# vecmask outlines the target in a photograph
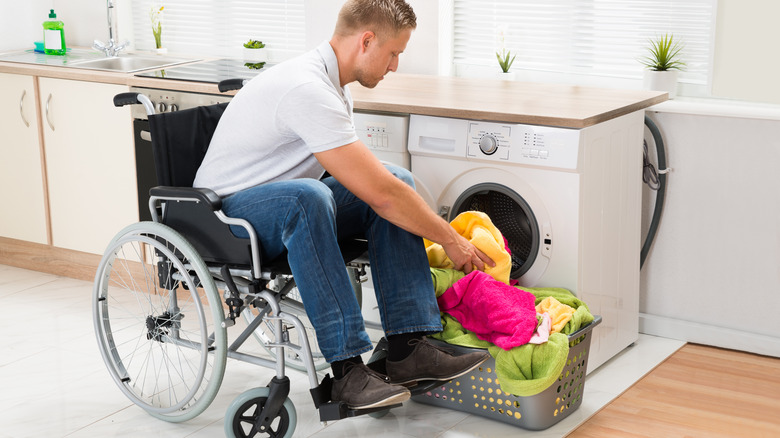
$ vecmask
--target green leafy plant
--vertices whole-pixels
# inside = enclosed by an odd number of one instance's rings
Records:
[[[266,62],[261,62],[257,63],[246,63],[243,65],[249,69],[256,70],[263,69],[266,63]]]
[[[251,39],[247,42],[242,45],[246,48],[251,49],[260,49],[265,47],[265,44],[261,41],[253,40]]]
[[[156,48],[162,48],[161,39],[162,24],[164,7],[160,6],[159,9],[155,7],[151,7],[149,14],[151,22],[152,31],[154,36]]]
[[[506,73],[508,72],[516,57],[516,55],[512,56],[510,51],[503,48],[500,52],[496,52],[496,56],[499,64],[503,72]]]
[[[683,46],[678,40],[674,40],[673,34],[666,34],[663,36],[648,40],[650,44],[647,49],[648,55],[643,57],[638,60],[649,69],[655,71],[680,70],[685,70],[686,64],[680,59]]]

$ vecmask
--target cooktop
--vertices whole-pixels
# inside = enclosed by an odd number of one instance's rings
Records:
[[[136,76],[189,81],[212,83],[218,83],[223,80],[228,79],[251,79],[269,68],[272,64],[267,63],[251,64],[238,59],[220,59],[216,60],[175,66],[170,68],[150,71],[136,74]]]

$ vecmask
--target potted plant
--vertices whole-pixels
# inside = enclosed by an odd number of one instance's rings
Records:
[[[647,49],[648,54],[639,60],[646,68],[644,78],[644,85],[646,89],[657,91],[668,91],[670,100],[676,96],[677,81],[678,72],[685,69],[686,65],[681,59],[681,51],[683,47],[679,41],[674,39],[673,34],[665,34],[664,36],[649,40],[649,45]]]
[[[162,6],[158,8],[156,7],[151,7],[149,14],[151,22],[152,31],[154,36],[155,44],[155,52],[159,54],[166,53],[167,49],[163,48],[161,42],[161,38],[163,15],[164,7]]]
[[[514,79],[514,75],[509,72],[510,69],[517,55],[512,55],[510,50],[506,50],[506,30],[503,26],[498,29],[498,46],[499,48],[496,52],[496,57],[502,71],[499,76],[503,79]]]
[[[511,51],[504,49],[503,48],[500,52],[496,52],[496,56],[503,73],[508,73],[511,66],[515,59],[516,55],[511,55]]]
[[[247,63],[253,63],[251,64],[267,62],[268,58],[268,54],[265,48],[266,46],[262,41],[250,39],[245,43],[243,44],[244,50],[243,48],[244,61]]]

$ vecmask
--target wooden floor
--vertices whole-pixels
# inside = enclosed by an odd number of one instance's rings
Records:
[[[633,437],[661,437],[665,438],[684,437],[752,437],[780,437],[780,359],[692,344],[687,344],[623,394],[568,436],[578,438]]]

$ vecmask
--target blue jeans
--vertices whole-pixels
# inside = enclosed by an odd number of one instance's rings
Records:
[[[321,352],[329,362],[350,358],[371,350],[372,345],[365,330],[364,321],[338,246],[338,239],[358,235],[367,238],[371,271],[382,324],[386,335],[414,332],[438,332],[442,330],[438,308],[422,239],[392,224],[379,216],[365,203],[355,196],[331,176],[322,180],[300,179],[267,183],[238,192],[223,200],[223,210],[228,216],[245,219],[253,225],[261,243],[263,260],[272,260],[287,251],[287,258],[308,316],[314,327]],[[414,186],[412,175],[402,167],[388,166],[390,171],[409,185]],[[242,228],[232,227],[238,237],[248,237]]]

